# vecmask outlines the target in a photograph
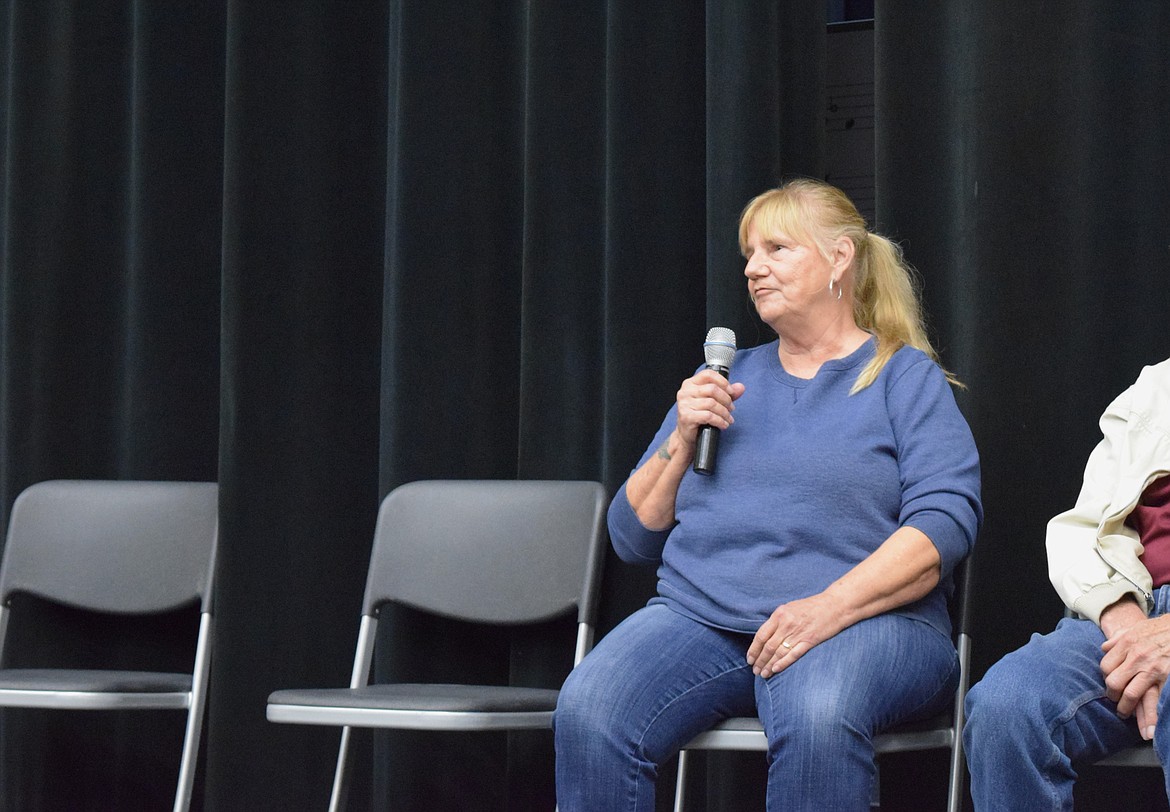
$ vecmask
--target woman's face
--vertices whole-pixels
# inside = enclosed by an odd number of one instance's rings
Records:
[[[745,273],[749,292],[760,318],[775,329],[787,318],[806,319],[817,309],[837,303],[836,296],[828,290],[829,280],[836,277],[834,268],[815,245],[802,244],[782,232],[763,237],[753,223],[748,232]]]

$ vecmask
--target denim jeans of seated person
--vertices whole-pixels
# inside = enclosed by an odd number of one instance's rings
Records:
[[[875,773],[871,736],[889,726],[944,711],[952,700],[958,677],[957,656],[951,640],[926,624],[895,615],[885,615],[860,622],[805,653],[793,666],[765,680],[754,675],[744,659],[752,636],[713,629],[657,603],[637,611],[605,637],[565,682],[554,720],[558,806],[560,812],[649,812],[654,809],[657,769],[695,735],[728,716],[760,715],[770,742],[767,797],[769,810],[868,810]]]
[[[1115,704],[1105,696],[1104,678],[1100,668],[1104,635],[1095,622],[1077,618],[1065,618],[1049,634],[1034,634],[1028,643],[998,661],[968,693],[964,740],[975,807],[979,812],[1072,810],[1077,763],[1089,764],[1142,741],[1135,718],[1120,719]],[[1164,767],[1170,750],[1170,715],[1166,709],[1167,692],[1163,690],[1158,705],[1158,719],[1154,736],[1155,748]],[[1165,614],[1170,607],[1170,587],[1162,587],[1155,592],[1155,615]]]

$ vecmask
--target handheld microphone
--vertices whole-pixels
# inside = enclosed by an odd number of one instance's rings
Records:
[[[709,330],[704,343],[704,352],[707,369],[713,369],[727,379],[736,350],[736,341],[734,332],[728,328],[714,327]],[[699,430],[693,464],[694,473],[705,475],[713,474],[715,470],[715,460],[720,431],[711,425],[704,425]]]

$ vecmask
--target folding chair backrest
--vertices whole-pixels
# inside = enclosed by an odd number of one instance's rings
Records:
[[[582,585],[586,573],[598,572],[603,548],[606,495],[600,483],[580,481],[413,481],[394,490],[383,501],[378,518],[363,611],[372,616],[381,604],[391,601],[461,620],[506,624],[528,623],[549,619],[578,607],[578,621],[590,621],[595,614],[596,583]]]
[[[216,483],[55,480],[38,483],[21,492],[13,505],[0,573],[0,602],[6,603],[14,593],[22,592],[82,609],[114,613],[156,613],[179,608],[198,600],[208,609],[218,515]]]

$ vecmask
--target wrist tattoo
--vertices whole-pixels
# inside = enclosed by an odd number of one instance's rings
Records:
[[[672,455],[670,453],[668,449],[668,442],[662,445],[658,450],[656,456],[661,459],[668,461],[672,459]]]

